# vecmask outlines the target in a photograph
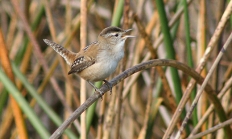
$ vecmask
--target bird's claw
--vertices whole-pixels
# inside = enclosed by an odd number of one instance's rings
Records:
[[[111,83],[106,80],[103,80],[106,85],[110,88],[110,96],[112,93],[112,87],[113,87]]]
[[[98,92],[100,95],[101,101],[102,99],[102,97],[104,93],[99,89],[98,90],[96,87],[95,92]]]

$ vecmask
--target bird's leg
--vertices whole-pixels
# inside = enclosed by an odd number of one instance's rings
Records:
[[[92,83],[90,81],[86,81],[95,89],[95,91],[99,92],[101,96],[104,94],[103,92]]]
[[[110,96],[112,93],[112,87],[113,87],[111,83],[106,80],[103,80],[106,85],[110,88]]]

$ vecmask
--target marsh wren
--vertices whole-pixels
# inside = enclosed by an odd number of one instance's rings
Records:
[[[127,32],[132,30],[133,29],[124,30],[120,28],[116,27],[108,27],[104,29],[103,29],[101,33],[99,34],[98,39],[98,40],[85,47],[84,49],[80,50],[80,52],[76,53],[72,52],[68,50],[62,46],[51,41],[46,39],[43,39],[46,44],[50,46],[59,54],[64,58],[67,63],[71,68],[71,70],[67,73],[70,74],[77,73],[80,77],[84,79],[98,92],[103,96],[103,92],[96,87],[94,85],[92,82],[103,81],[112,89],[112,85],[107,81],[105,79],[109,76],[115,71],[118,64],[121,59],[123,58],[124,54],[124,45],[127,38],[130,38],[135,36],[125,35]]]

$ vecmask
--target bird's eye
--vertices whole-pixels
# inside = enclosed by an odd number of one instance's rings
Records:
[[[118,37],[118,34],[115,34],[116,37]]]

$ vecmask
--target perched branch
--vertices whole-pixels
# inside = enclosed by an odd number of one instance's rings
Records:
[[[197,72],[189,67],[185,64],[178,62],[174,60],[156,59],[155,60],[151,60],[139,64],[126,70],[122,73],[111,80],[110,83],[111,83],[113,87],[126,78],[137,72],[153,67],[158,66],[168,66],[173,67],[178,69],[195,79],[197,83],[201,84],[203,82],[204,78],[200,76]],[[66,128],[76,119],[92,104],[99,98],[101,98],[101,96],[99,93],[95,93],[87,99],[80,107],[76,109],[64,123],[54,132],[50,138],[51,139],[55,139],[59,138]],[[209,84],[207,84],[205,88],[205,90],[210,100],[215,106],[216,107],[218,113],[220,110],[220,114],[224,114],[225,116],[225,113],[222,107],[218,101],[217,97],[215,93]],[[110,91],[110,89],[106,84],[102,85],[100,89],[103,93],[104,96],[105,92]]]

